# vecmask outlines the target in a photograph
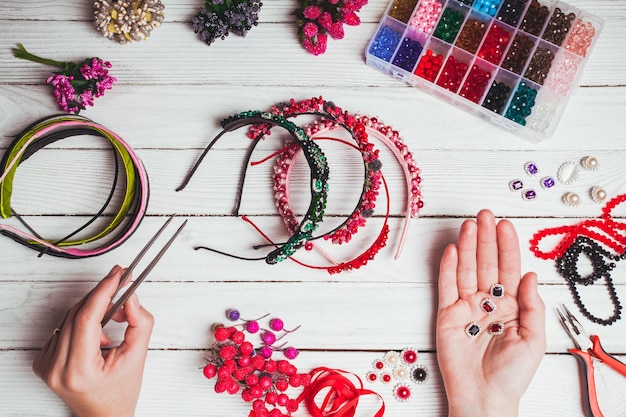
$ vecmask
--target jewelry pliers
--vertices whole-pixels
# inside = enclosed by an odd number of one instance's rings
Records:
[[[580,363],[585,379],[583,388],[586,388],[585,408],[589,417],[604,417],[599,407],[596,389],[594,360],[598,360],[616,371],[626,378],[626,365],[606,352],[601,345],[600,338],[596,335],[588,335],[580,323],[564,304],[561,309],[556,309],[562,325],[573,341],[576,347],[568,350]]]

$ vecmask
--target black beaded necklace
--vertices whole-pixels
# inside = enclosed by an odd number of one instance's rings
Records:
[[[556,266],[558,271],[566,280],[575,302],[584,316],[593,322],[606,326],[612,324],[621,318],[621,314],[622,306],[618,298],[611,275],[611,271],[616,267],[616,262],[621,260],[626,259],[626,251],[620,255],[613,255],[594,240],[584,236],[578,236],[565,252],[560,257],[556,259]],[[613,307],[613,314],[609,317],[605,319],[597,317],[589,311],[582,301],[577,286],[579,284],[586,286],[593,284],[603,278]],[[581,276],[578,267],[578,262],[581,254],[584,254],[591,263],[593,270],[588,276]]]

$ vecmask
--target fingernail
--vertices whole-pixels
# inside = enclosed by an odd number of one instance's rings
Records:
[[[120,268],[120,266],[119,265],[115,265],[110,271],[107,276],[108,277],[109,277],[117,273]]]

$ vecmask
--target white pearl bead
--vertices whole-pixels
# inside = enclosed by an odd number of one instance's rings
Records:
[[[597,170],[599,167],[599,162],[596,157],[589,156],[587,156],[583,158],[582,157],[581,164],[585,169],[592,170]]]
[[[602,187],[598,186],[593,186],[590,191],[590,195],[593,201],[597,203],[602,203],[608,197],[607,193]]]
[[[577,206],[581,203],[580,198],[577,193],[570,192],[566,192],[568,193],[563,194],[562,199],[564,203],[568,205],[573,207]]]

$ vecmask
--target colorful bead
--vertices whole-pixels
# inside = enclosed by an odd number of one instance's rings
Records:
[[[442,14],[441,18],[433,34],[436,37],[448,43],[452,43],[456,37],[463,23],[464,17],[463,13],[460,12],[451,8],[446,8]]]
[[[437,81],[437,85],[438,85],[450,91],[455,92],[459,89],[461,83],[468,69],[468,65],[465,63],[458,60],[452,55],[447,59],[445,64]]]
[[[498,65],[502,59],[508,44],[511,39],[511,33],[500,25],[495,23],[493,23],[488,31],[478,52],[477,56],[490,62],[496,65]]]
[[[418,76],[423,78],[431,82],[434,82],[443,64],[443,60],[444,56],[440,54],[435,54],[433,50],[429,49],[422,55],[416,68],[414,73]]]
[[[474,63],[463,85],[457,94],[475,103],[479,103],[482,98],[491,78],[491,73],[475,64]]]
[[[488,327],[488,333],[493,336],[503,335],[504,331],[504,323],[500,321],[498,321],[491,323]]]
[[[465,331],[466,335],[470,338],[473,339],[478,336],[481,330],[480,326],[475,322],[471,322],[473,323],[470,323],[466,326]]]
[[[562,164],[561,164],[557,171],[557,178],[559,182],[565,185],[570,185],[574,183],[578,179],[579,175],[579,170],[577,166],[574,162],[568,161]]]
[[[417,41],[407,37],[402,40],[399,48],[394,57],[392,64],[396,66],[404,69],[407,71],[412,71],[414,66],[422,51],[423,47],[421,43]]]
[[[400,41],[402,34],[394,30],[388,26],[384,26],[377,34],[372,43],[369,50],[370,54],[388,62],[390,61],[397,46]]]
[[[418,0],[395,0],[391,6],[388,15],[402,22],[407,23],[413,12]]]
[[[411,396],[411,388],[404,384],[399,384],[394,387],[394,388],[393,392],[395,397],[398,401],[403,402],[407,401]]]
[[[565,192],[562,197],[562,201],[567,205],[574,207],[578,206],[581,202],[580,198],[577,193],[571,192]]]
[[[496,311],[497,307],[490,298],[486,298],[482,300],[481,299],[480,306],[481,310],[487,314],[490,314]]]
[[[532,0],[520,25],[520,29],[535,36],[539,36],[548,17],[550,12],[548,7],[541,5],[538,0]]]
[[[577,60],[571,58],[571,55],[562,54],[556,60],[545,81],[544,85],[552,91],[563,96],[567,96],[573,86],[579,69]]]
[[[409,24],[412,28],[428,34],[432,33],[443,8],[443,4],[436,0],[422,0],[419,5]]]
[[[412,369],[410,374],[410,378],[414,383],[421,384],[427,381],[429,377],[429,373],[428,368],[422,365],[417,365],[419,366],[416,366]]]
[[[524,77],[538,84],[543,85],[552,65],[552,61],[554,60],[554,53],[550,47],[538,46],[524,74]]]
[[[498,13],[497,19],[507,24],[515,27],[518,24],[525,7],[528,0],[505,0]]]
[[[521,180],[517,179],[509,182],[509,189],[512,191],[518,191],[522,189],[523,187],[523,183]]]
[[[479,46],[487,29],[487,25],[485,21],[474,18],[469,18],[465,23],[455,43],[456,46],[465,50],[471,53],[475,53]]]
[[[596,34],[596,30],[594,26],[591,22],[585,22],[581,19],[577,20],[565,45],[565,49],[582,57],[585,57],[590,46]]]
[[[608,195],[607,194],[607,193],[602,187],[598,186],[593,186],[590,191],[590,196],[594,202],[599,203],[603,203],[606,199]]]
[[[575,13],[564,13],[560,7],[556,7],[544,31],[542,38],[547,41],[558,46],[562,44],[570,30],[572,23],[576,18]]]
[[[497,81],[494,80],[482,104],[483,107],[492,111],[495,113],[501,113],[505,105],[511,91],[511,89],[508,85],[503,82]]]
[[[505,117],[523,126],[526,125],[526,118],[532,113],[532,109],[535,104],[535,99],[537,94],[537,90],[529,86],[525,81],[520,82],[508,107],[505,113]]]
[[[490,16],[495,16],[499,6],[502,0],[476,0],[473,6],[474,9]]]
[[[535,42],[528,36],[518,32],[514,38],[504,59],[501,64],[502,68],[520,75],[524,69],[530,57],[535,44]]]
[[[501,298],[503,297],[505,292],[503,284],[495,283],[490,286],[490,295],[495,298]]]

